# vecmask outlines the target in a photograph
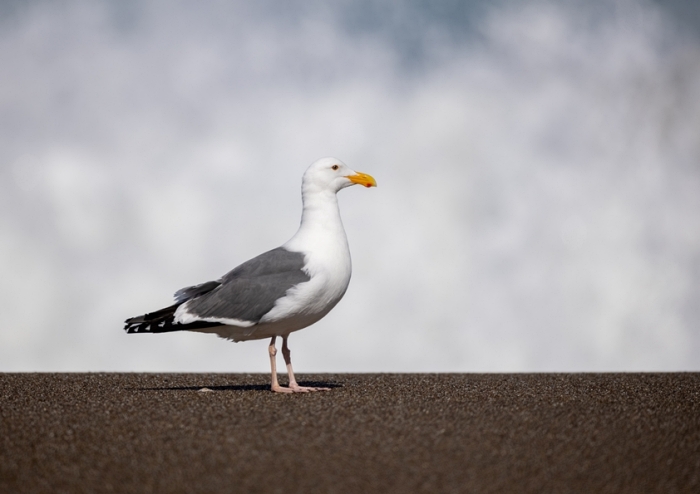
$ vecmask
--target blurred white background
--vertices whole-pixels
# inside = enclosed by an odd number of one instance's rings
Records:
[[[266,341],[234,344],[203,334],[125,335],[122,320],[169,304],[176,289],[219,277],[239,263],[287,240],[299,226],[301,174],[313,160],[329,154],[378,179],[378,189],[351,188],[340,192],[341,209],[353,256],[353,279],[344,300],[323,321],[290,337],[297,371],[624,371],[700,370],[700,15],[691,2],[664,4],[647,1],[341,1],[175,2],[171,1],[0,2],[0,371],[268,371]]]

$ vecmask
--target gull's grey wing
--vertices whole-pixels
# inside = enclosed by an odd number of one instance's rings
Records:
[[[305,264],[304,254],[279,247],[258,256],[240,265],[225,275],[217,282],[210,282],[178,291],[185,298],[191,297],[186,303],[187,313],[203,318],[215,318],[234,319],[256,323],[268,312],[272,309],[276,301],[284,296],[289,289],[310,279],[307,273],[302,270]]]
[[[200,284],[180,289],[174,295],[175,300],[178,304],[197,297],[209,292],[221,285],[221,281],[210,281]]]

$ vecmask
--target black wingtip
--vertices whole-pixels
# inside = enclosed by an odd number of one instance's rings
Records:
[[[139,333],[147,333],[173,331],[172,326],[174,313],[177,307],[181,304],[177,303],[173,305],[153,312],[126,319],[124,329],[128,334]]]
[[[129,319],[127,319],[123,328],[126,332],[128,334],[136,333],[140,332],[148,332],[147,327],[144,327],[143,322],[133,322]],[[143,327],[143,331],[142,330]]]

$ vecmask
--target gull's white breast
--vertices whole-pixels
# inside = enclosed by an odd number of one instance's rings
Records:
[[[285,246],[288,250],[303,252],[305,256],[305,262],[304,271],[309,275],[310,280],[300,284],[288,291],[285,297],[277,301],[272,310],[261,319],[260,324],[277,322],[287,319],[297,319],[305,325],[291,330],[300,329],[316,322],[324,316],[341,300],[347,289],[351,275],[351,257],[344,232],[339,235],[311,236],[291,239]]]

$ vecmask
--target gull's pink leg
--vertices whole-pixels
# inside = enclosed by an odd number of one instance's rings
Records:
[[[284,336],[283,339],[282,353],[285,361],[288,373],[289,379],[289,387],[292,391],[297,392],[304,392],[321,391],[330,390],[330,388],[316,387],[309,387],[299,386],[296,381],[292,367],[291,360],[291,353],[288,346],[287,342],[288,336]]]
[[[271,390],[274,392],[288,393],[292,393],[294,391],[292,389],[283,387],[279,385],[277,373],[276,368],[276,357],[277,351],[275,345],[276,337],[272,336],[268,350],[270,358],[271,372]]]

